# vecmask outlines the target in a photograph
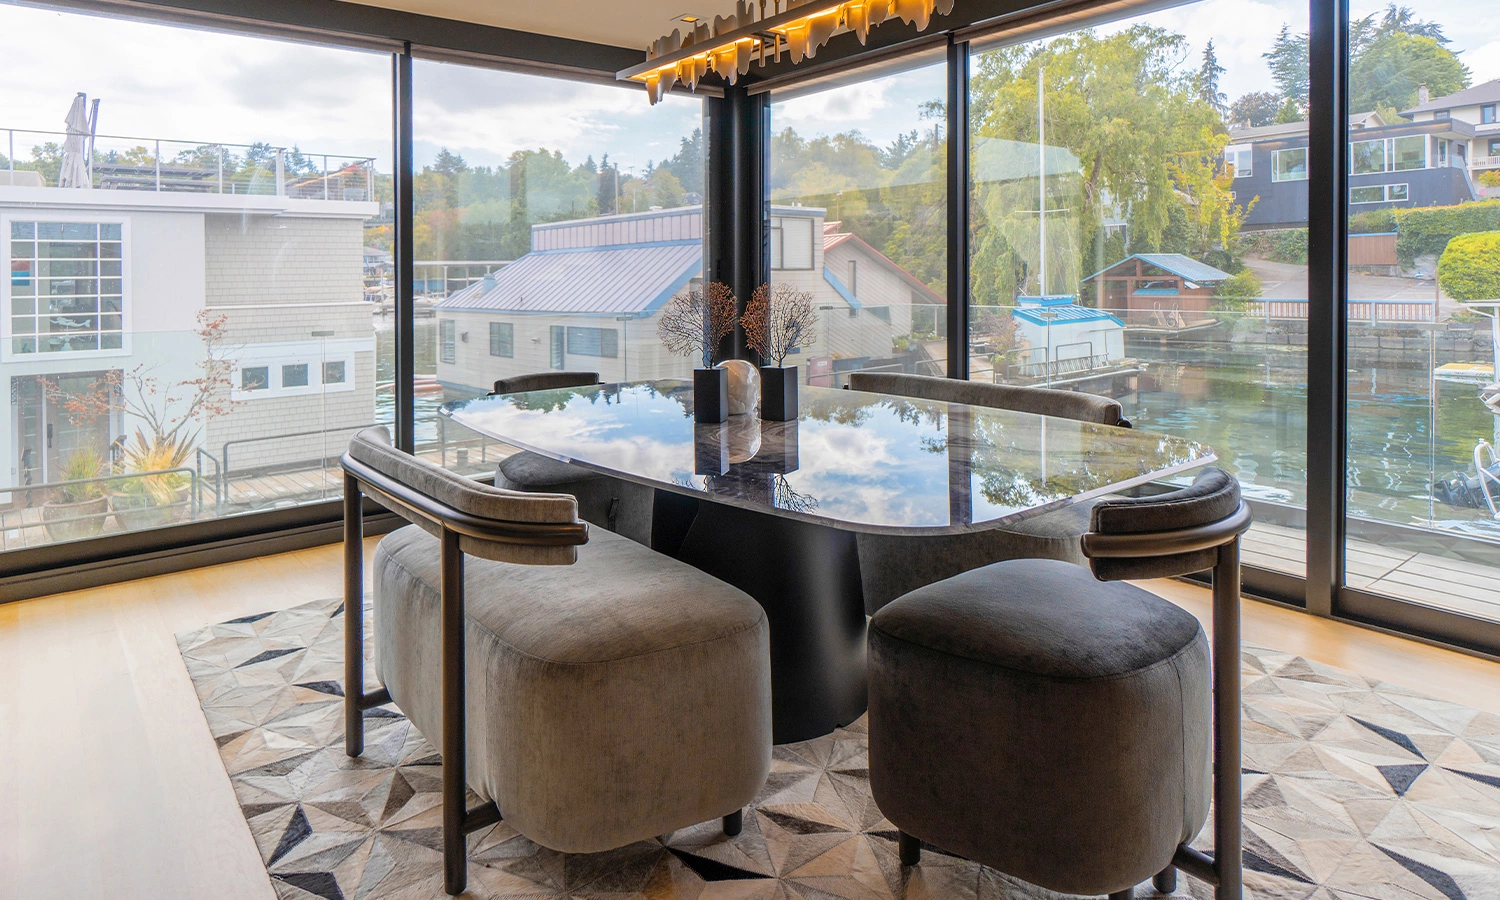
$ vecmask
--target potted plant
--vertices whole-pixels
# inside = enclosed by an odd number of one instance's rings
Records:
[[[190,478],[186,473],[175,471],[184,465],[192,447],[192,441],[154,433],[150,438],[138,428],[131,440],[122,447],[123,473],[134,477],[120,478],[117,489],[110,494],[110,505],[120,526],[127,531],[161,526],[179,519],[186,503]]]
[[[69,455],[63,465],[59,480],[65,483],[56,489],[55,497],[42,505],[44,528],[50,541],[64,541],[97,536],[102,530],[108,510],[107,490],[103,481],[98,480],[107,473],[103,456],[94,447],[79,447]]]
[[[774,287],[763,285],[757,289],[742,319],[747,344],[761,355],[764,362],[773,363],[761,366],[762,398],[761,417],[768,420],[782,421],[795,420],[798,415],[798,367],[785,365],[785,358],[813,335],[817,320],[812,304],[813,295],[787,284],[779,284]]]
[[[700,357],[701,365],[693,370],[694,420],[701,423],[721,423],[727,420],[729,412],[728,371],[713,366],[713,356],[721,340],[733,330],[736,316],[736,301],[732,291],[724,284],[715,282],[704,286],[692,288],[674,298],[663,310],[658,323],[658,335],[667,350],[675,355]]]

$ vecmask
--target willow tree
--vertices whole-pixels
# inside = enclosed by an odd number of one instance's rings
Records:
[[[1205,137],[1219,121],[1214,109],[1199,96],[1196,71],[1183,65],[1191,53],[1184,37],[1162,29],[1139,25],[1105,37],[1087,29],[1045,42],[1003,48],[980,56],[972,82],[971,111],[975,139],[994,138],[1035,145],[1039,142],[1038,91],[1039,78],[1045,115],[1045,145],[1076,158],[1075,172],[1049,164],[1047,185],[1049,277],[1054,253],[1073,255],[1076,267],[1102,267],[1116,260],[1103,258],[1102,225],[1109,219],[1129,219],[1132,250],[1157,249],[1175,208],[1190,201],[1221,206],[1223,189],[1211,180],[1199,180],[1202,199],[1186,201],[1173,176],[1185,152],[1206,150]],[[1018,200],[1017,184],[975,185],[979,221],[1017,239],[976,234],[974,269],[976,298],[984,296],[983,281],[999,284],[1016,281],[1019,261],[1030,286],[1038,252],[1024,237],[1036,230],[1036,171],[1029,173],[1030,203]],[[1072,293],[1078,284],[1071,272],[1060,284],[1048,279],[1049,293]],[[993,292],[996,301],[1009,302],[1001,291]]]

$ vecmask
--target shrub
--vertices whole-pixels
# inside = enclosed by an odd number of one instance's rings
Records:
[[[1443,291],[1453,298],[1462,301],[1472,301],[1500,299],[1500,230],[1458,235],[1448,241],[1438,265],[1438,281]]]
[[[1401,211],[1395,214],[1398,225],[1397,254],[1398,260],[1403,267],[1410,267],[1418,256],[1429,253],[1441,255],[1451,239],[1458,235],[1479,232],[1500,231],[1500,201],[1484,201],[1445,207],[1428,207]]]
[[[1349,216],[1349,234],[1387,234],[1398,231],[1396,212],[1393,208],[1354,213]]]
[[[1218,286],[1215,296],[1216,306],[1222,309],[1234,311],[1242,311],[1248,306],[1249,302],[1260,297],[1262,293],[1262,281],[1253,271],[1247,269],[1226,279]]]
[[[1489,187],[1500,187],[1500,171],[1489,170],[1489,171],[1480,172],[1475,178],[1482,186]]]
[[[1241,234],[1238,238],[1238,249],[1241,254],[1255,256],[1279,262],[1302,265],[1307,264],[1307,229],[1299,228]]]

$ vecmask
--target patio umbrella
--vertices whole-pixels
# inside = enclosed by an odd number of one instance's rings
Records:
[[[87,159],[87,139],[90,135],[90,128],[86,95],[80,92],[75,98],[66,119],[67,134],[64,142],[62,162],[58,182],[59,187],[70,187],[91,188],[91,180]]]

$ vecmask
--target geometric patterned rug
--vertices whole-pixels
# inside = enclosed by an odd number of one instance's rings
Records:
[[[1275,651],[1244,648],[1245,879],[1250,897],[1325,900],[1493,900],[1500,897],[1500,717]],[[353,761],[342,752],[342,603],[336,599],[216,625],[179,635],[179,647],[221,756],[277,894],[282,898],[442,898],[438,755],[393,706],[369,713],[365,757]],[[920,866],[904,871],[896,861],[895,832],[869,797],[862,722],[819,739],[775,748],[771,775],[738,837],[726,839],[716,821],[602,854],[561,854],[536,845],[502,823],[470,836],[469,896],[491,898],[682,898],[688,900],[771,898],[1051,898],[1055,896],[964,860],[927,850]],[[1211,898],[1205,885],[1181,875],[1178,897]],[[1137,896],[1154,897],[1148,882]]]

